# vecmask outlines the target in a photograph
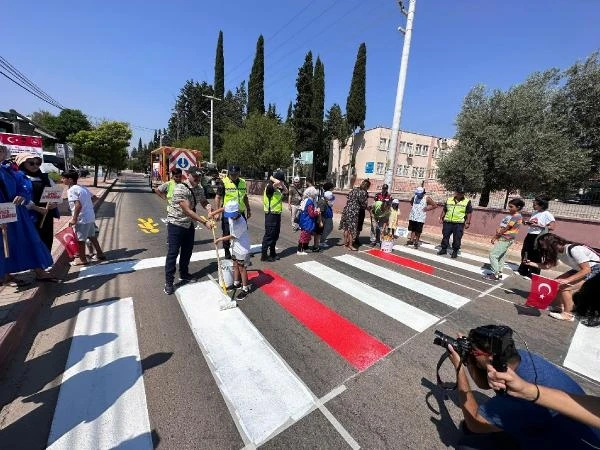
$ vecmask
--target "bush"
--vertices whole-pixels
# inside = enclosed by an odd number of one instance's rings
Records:
[[[48,175],[50,179],[56,183],[61,183],[61,177],[59,173],[55,172],[49,172]]]

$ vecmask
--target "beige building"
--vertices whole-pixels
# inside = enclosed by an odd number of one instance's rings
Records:
[[[399,131],[398,135],[395,166],[393,172],[393,182],[390,190],[395,193],[406,192],[412,192],[417,186],[424,186],[428,192],[445,191],[444,187],[437,182],[437,163],[443,152],[449,151],[457,142],[453,139],[449,139],[403,131]],[[391,138],[391,128],[377,127],[356,134],[353,141],[349,139],[346,146],[341,148],[337,140],[332,141],[329,162],[329,172],[335,181],[337,189],[349,187],[348,172],[350,160],[350,149],[352,145],[356,152],[356,177],[353,185],[358,185],[363,180],[368,178],[372,181],[371,190],[379,190],[385,177],[387,161],[387,152]]]

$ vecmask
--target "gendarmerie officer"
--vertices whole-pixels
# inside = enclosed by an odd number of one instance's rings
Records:
[[[276,243],[279,237],[281,224],[281,217],[283,210],[283,197],[288,191],[284,181],[286,175],[281,171],[276,171],[269,180],[265,188],[263,195],[263,208],[265,215],[265,232],[262,242],[262,250],[261,261],[274,261],[280,259],[276,254]]]

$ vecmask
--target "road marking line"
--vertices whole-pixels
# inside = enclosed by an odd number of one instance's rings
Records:
[[[112,262],[106,262],[101,264],[88,266],[83,266],[78,273],[78,279],[100,276],[112,275],[165,266],[166,256],[149,258],[138,260],[131,260]],[[207,250],[193,253],[190,261],[193,262],[216,259],[216,254],[214,250]],[[251,253],[255,254],[261,252],[261,244],[256,244],[251,246]],[[219,248],[219,257],[224,258],[224,250]]]
[[[588,377],[596,381],[600,381],[600,327],[587,327],[579,322],[573,337],[563,364],[564,366]]]
[[[399,265],[413,269],[430,275],[435,272],[435,267],[416,261],[376,249],[373,249],[366,252],[371,255],[385,260],[393,263]]]
[[[478,294],[478,298],[481,298],[489,294],[493,291],[501,287],[502,287],[503,283],[499,283],[499,284],[493,286],[488,289],[480,294],[479,296]]]
[[[361,371],[366,369],[391,351],[391,348],[330,308],[323,304],[306,292],[271,270],[266,270],[249,273],[249,279],[253,280],[254,285],[258,287],[302,324],[327,344],[357,370]]]
[[[296,264],[297,267],[331,285],[399,322],[404,324],[417,331],[421,332],[437,322],[439,318],[422,310],[380,291],[342,273],[332,269],[316,261],[307,261],[307,262]],[[366,262],[357,258],[363,265]]]
[[[209,281],[182,286],[176,291],[176,295],[189,324],[228,406],[232,417],[246,445],[250,444],[257,445],[269,438],[281,427],[302,417],[312,408],[317,407],[317,399],[247,318],[239,308],[220,311],[217,300],[222,294],[218,286]]]
[[[454,293],[430,284],[402,274],[388,268],[380,266],[351,255],[344,255],[333,258],[371,274],[379,277],[405,288],[423,295],[454,308],[460,308],[470,301],[469,299]]]
[[[470,264],[445,257],[441,255],[432,254],[428,252],[421,251],[413,248],[401,245],[395,245],[393,249],[400,252],[409,254],[440,263],[451,266],[455,268],[483,275],[491,272],[491,270],[480,267]]]
[[[100,303],[80,309],[77,319],[48,441],[48,449],[54,450],[71,449],[105,449],[123,447],[139,449],[153,449],[137,336],[133,303],[131,297],[104,303]]]
[[[464,259],[468,259],[486,264],[489,264],[489,258],[483,256],[467,253],[460,250],[458,256]],[[435,245],[426,243],[421,243],[420,247],[436,251],[439,250],[439,247]],[[505,262],[504,267],[512,271],[516,271],[518,269],[519,265],[509,262]]]

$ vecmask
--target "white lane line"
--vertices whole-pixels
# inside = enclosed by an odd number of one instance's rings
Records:
[[[159,267],[164,267],[166,259],[164,256],[137,260],[130,260],[104,263],[96,265],[87,266],[83,266],[78,273],[78,279],[132,272],[147,269]],[[190,261],[193,262],[216,259],[216,254],[215,250],[208,250],[193,253]],[[261,244],[256,244],[251,246],[251,253],[261,253]],[[219,249],[219,257],[224,258],[224,249]]]
[[[399,322],[404,324],[417,331],[421,332],[437,322],[440,318],[422,310],[380,291],[344,274],[315,261],[307,261],[307,262],[296,264],[297,267],[331,285]],[[365,261],[360,260],[362,264]]]
[[[136,329],[133,302],[131,297],[81,308],[78,315],[48,441],[48,450],[132,448],[138,450],[153,448]]]
[[[183,286],[176,291],[177,298],[231,413],[246,446],[260,445],[291,424],[299,420],[311,411],[319,407],[319,401],[316,397],[270,345],[239,308],[219,311],[218,300],[222,294],[218,286],[210,281]]]
[[[564,366],[590,378],[596,381],[600,381],[600,327],[587,327],[579,322],[563,364]]]
[[[454,293],[402,274],[390,269],[372,263],[351,255],[344,255],[333,258],[371,274],[379,277],[412,291],[419,293],[439,302],[443,303],[454,308],[459,308],[469,302],[469,299]]]
[[[483,256],[467,253],[461,250],[459,253],[459,258],[467,259],[486,264],[489,264],[489,258]],[[505,261],[504,268],[514,271],[518,270],[519,265]],[[435,245],[426,243],[421,243],[420,247],[436,251],[439,250],[439,247]]]
[[[478,298],[481,298],[489,294],[495,290],[501,287],[502,287],[503,283],[499,283],[491,287],[485,291],[478,295]]]
[[[396,245],[392,248],[399,252],[414,255],[426,259],[451,266],[455,268],[483,275],[490,273],[491,271],[482,267],[469,264],[459,260],[451,259],[445,256],[422,251],[409,247],[401,245]],[[505,279],[510,275],[504,274]]]

